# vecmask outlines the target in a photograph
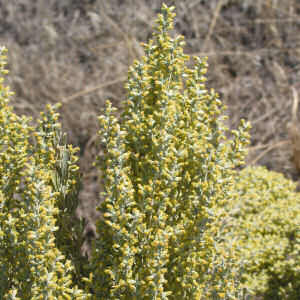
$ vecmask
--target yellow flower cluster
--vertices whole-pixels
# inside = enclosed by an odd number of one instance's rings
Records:
[[[244,283],[252,292],[253,296],[265,299],[284,299],[295,300],[299,299],[300,281],[300,194],[295,192],[296,184],[286,178],[281,174],[269,171],[261,167],[244,169],[236,179],[231,191],[231,198],[227,209],[230,213],[231,219],[228,223],[228,232],[225,237],[225,242],[230,248],[235,247],[238,255],[244,259],[245,272],[243,276]]]
[[[99,209],[104,217],[96,224],[99,236],[94,246],[93,259],[95,285],[96,299],[241,299],[238,278],[239,265],[234,262],[234,254],[222,252],[219,239],[223,217],[220,207],[224,205],[229,185],[232,181],[233,167],[242,162],[249,137],[247,131],[250,125],[243,120],[238,131],[233,131],[234,140],[226,141],[228,130],[224,124],[225,118],[222,114],[225,108],[214,90],[207,91],[205,87],[206,59],[195,58],[195,66],[192,70],[184,66],[189,57],[183,53],[184,40],[182,36],[173,39],[168,32],[173,28],[174,8],[164,5],[157,21],[153,38],[148,44],[144,44],[145,56],[130,67],[126,87],[128,94],[123,104],[122,124],[114,116],[115,110],[108,101],[103,115],[99,117],[100,130],[99,139],[104,152],[97,160],[102,172],[105,186],[105,198]]]
[[[34,152],[38,165],[48,170],[49,175],[48,182],[56,194],[56,198],[55,205],[58,209],[58,213],[56,216],[56,224],[59,229],[54,233],[56,246],[67,258],[72,261],[74,268],[72,272],[73,281],[81,287],[86,286],[87,282],[84,283],[89,275],[88,266],[89,264],[87,256],[81,255],[81,248],[85,240],[83,234],[85,226],[85,219],[75,219],[74,217],[78,204],[82,178],[79,168],[76,164],[78,157],[75,155],[79,148],[75,148],[71,145],[67,145],[66,136],[62,134],[58,120],[59,115],[56,111],[60,104],[53,106],[47,105],[47,111],[41,113],[41,119],[37,121],[38,125],[34,132],[34,135],[37,141]]]
[[[51,186],[50,181],[53,175],[51,166],[55,163],[55,151],[51,142],[54,138],[56,125],[43,118],[40,122],[41,128],[35,130],[29,126],[29,119],[25,117],[19,117],[13,113],[8,104],[10,93],[8,88],[3,85],[3,79],[1,76],[0,85],[0,299],[86,299],[90,296],[73,285],[71,280],[73,267],[70,263],[56,246],[55,233],[58,228],[56,223],[58,194]],[[4,70],[5,62],[5,49],[0,47],[0,75],[8,73]],[[36,137],[35,146],[29,145],[30,138],[32,131]],[[50,106],[48,109],[53,121],[58,117]]]

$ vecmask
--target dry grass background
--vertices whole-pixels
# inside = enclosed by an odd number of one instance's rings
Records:
[[[158,0],[37,0],[0,0],[0,43],[9,49],[9,67],[11,71],[8,80],[12,90],[17,94],[11,100],[17,112],[37,116],[47,103],[64,102],[61,111],[61,120],[70,142],[81,147],[80,165],[84,173],[84,186],[81,195],[82,202],[79,212],[93,223],[98,216],[94,208],[99,200],[100,177],[96,169],[92,167],[94,156],[99,150],[95,142],[97,130],[97,117],[106,99],[110,99],[117,107],[125,96],[123,87],[129,65],[143,54],[140,42],[146,42],[151,35],[153,24],[162,2]],[[229,127],[236,127],[241,117],[251,121],[253,126],[251,133],[252,141],[247,163],[266,165],[270,169],[282,172],[288,177],[298,180],[297,159],[293,155],[299,153],[293,147],[299,142],[297,101],[300,90],[300,0],[180,0],[164,2],[176,5],[175,32],[186,37],[186,53],[209,57],[208,87],[215,87],[228,107]]]

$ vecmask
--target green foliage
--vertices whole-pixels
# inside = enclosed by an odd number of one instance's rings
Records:
[[[246,286],[250,288],[253,294],[264,299],[283,299],[294,300],[299,299],[300,289],[300,194],[295,192],[296,184],[285,178],[281,174],[269,171],[261,167],[247,168],[239,174],[232,188],[232,198],[229,203],[228,209],[232,218],[229,222],[228,233],[225,237],[225,242],[236,248],[240,257],[244,258],[245,270],[243,277]]]
[[[207,92],[204,84],[207,65],[206,59],[195,58],[195,69],[188,69],[184,63],[190,58],[183,53],[183,37],[172,38],[168,32],[173,26],[173,9],[164,5],[155,27],[154,39],[144,46],[145,55],[140,62],[135,61],[128,73],[127,98],[123,103],[124,111],[121,124],[113,115],[115,110],[108,101],[103,115],[98,118],[101,128],[99,138],[105,152],[98,159],[105,185],[105,199],[99,208],[104,218],[97,223],[99,237],[95,244],[93,254],[93,265],[95,269],[94,287],[97,299],[239,299],[238,276],[239,267],[233,254],[224,252],[220,247],[219,238],[223,217],[220,208],[224,203],[233,174],[232,169],[242,161],[245,152],[244,147],[248,142],[248,123],[242,122],[239,130],[232,132],[235,137],[233,141],[226,142],[227,129],[224,124],[224,107],[214,91]]]
[[[8,88],[3,85],[3,78],[1,78],[0,85],[0,299],[87,299],[88,295],[72,285],[71,279],[73,268],[70,260],[66,260],[64,255],[55,245],[55,234],[58,228],[56,223],[58,214],[58,203],[62,198],[58,192],[49,184],[55,174],[52,166],[57,165],[53,141],[57,139],[57,115],[54,107],[48,107],[48,113],[39,122],[40,124],[36,130],[28,125],[30,120],[25,117],[17,117],[8,105],[10,93]],[[5,48],[0,48],[0,71],[2,75],[8,73],[4,70],[5,60]],[[31,132],[36,136],[35,144],[30,143],[32,137]]]

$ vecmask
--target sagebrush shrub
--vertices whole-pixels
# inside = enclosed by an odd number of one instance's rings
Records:
[[[279,173],[271,172],[261,166],[254,168],[246,168],[237,176],[231,192],[232,197],[227,208],[232,219],[228,221],[228,231],[224,242],[236,248],[238,255],[244,259],[245,271],[243,277],[244,284],[251,290],[253,295],[259,296],[265,299],[282,299],[295,300],[299,299],[300,289],[300,194],[295,192],[296,184]]]
[[[60,203],[64,198],[59,191],[52,188],[51,181],[57,177],[54,167],[58,162],[55,155],[58,142],[57,130],[59,126],[56,122],[58,115],[55,111],[55,107],[48,107],[48,111],[39,121],[37,128],[32,128],[29,124],[30,119],[26,117],[18,117],[8,105],[10,93],[8,88],[3,85],[3,78],[1,78],[0,87],[0,260],[0,299],[87,299],[89,296],[72,284],[73,267],[70,260],[64,259],[68,252],[62,253],[56,245],[56,232],[61,224],[57,222],[58,216],[64,212],[59,212],[59,206],[64,206],[64,203]],[[0,47],[0,75],[6,74],[5,66],[5,49]],[[69,153],[73,155],[73,149],[69,147]],[[36,138],[32,144],[32,133]],[[65,195],[69,193],[68,189],[64,191]],[[66,189],[69,183],[64,183]],[[68,224],[68,218],[64,219]],[[72,184],[76,185],[75,179]]]
[[[228,130],[224,124],[224,107],[215,90],[207,91],[204,84],[207,65],[206,60],[195,57],[195,69],[186,68],[185,63],[190,58],[183,53],[183,36],[172,38],[169,33],[173,26],[172,21],[174,16],[173,9],[163,5],[162,12],[159,16],[153,37],[144,47],[145,55],[140,62],[135,61],[128,74],[127,97],[123,104],[124,111],[120,123],[113,114],[115,110],[108,100],[104,113],[99,119],[101,129],[99,137],[104,153],[98,159],[105,185],[105,199],[99,208],[103,217],[97,224],[99,237],[96,241],[93,253],[96,299],[230,299],[238,297],[238,265],[230,253],[224,253],[218,243],[223,218],[220,208],[224,203],[233,174],[233,168],[242,161],[248,139],[249,124],[242,121],[239,131],[233,131],[235,138],[231,141],[225,141]]]

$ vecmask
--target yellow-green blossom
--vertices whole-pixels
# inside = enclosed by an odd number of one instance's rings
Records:
[[[55,233],[58,229],[56,220],[59,210],[57,206],[58,199],[57,194],[50,183],[53,174],[56,157],[52,142],[55,138],[55,129],[56,125],[42,120],[43,130],[35,131],[36,143],[32,145],[31,134],[33,130],[29,125],[29,119],[25,117],[18,117],[8,105],[8,99],[11,93],[3,84],[3,77],[0,81],[0,299],[86,299],[90,296],[72,284],[72,276],[73,268],[71,264],[56,246]],[[8,73],[4,70],[5,60],[5,49],[0,47],[0,75]],[[55,122],[56,115],[53,109],[49,108],[49,112]],[[47,133],[44,137],[42,133]]]
[[[299,299],[300,283],[300,194],[295,192],[296,184],[279,173],[271,172],[261,166],[254,168],[247,168],[239,173],[231,190],[231,197],[227,209],[230,213],[231,219],[228,220],[228,232],[225,236],[225,243],[231,248],[235,248],[239,257],[244,260],[245,272],[243,276],[243,282],[252,292],[252,294],[263,299],[284,299],[295,300]]]
[[[182,36],[174,38],[168,33],[173,28],[174,8],[163,5],[162,12],[157,19],[152,41],[143,45],[145,54],[140,61],[135,61],[128,71],[127,96],[123,103],[122,122],[119,123],[114,114],[115,110],[108,101],[103,115],[99,117],[100,130],[99,139],[104,152],[98,159],[105,186],[106,197],[99,208],[103,217],[97,224],[98,236],[93,253],[93,265],[95,269],[95,290],[97,299],[233,299],[238,297],[238,263],[234,263],[234,254],[223,255],[218,243],[223,215],[220,208],[224,204],[228,189],[228,184],[232,182],[233,168],[242,161],[248,139],[248,123],[242,121],[240,129],[233,132],[235,138],[231,141],[226,141],[227,130],[223,115],[224,107],[215,90],[207,91],[204,84],[207,66],[206,59],[195,58],[195,65],[193,69],[189,69],[184,65],[190,58],[183,52],[184,40]]]

